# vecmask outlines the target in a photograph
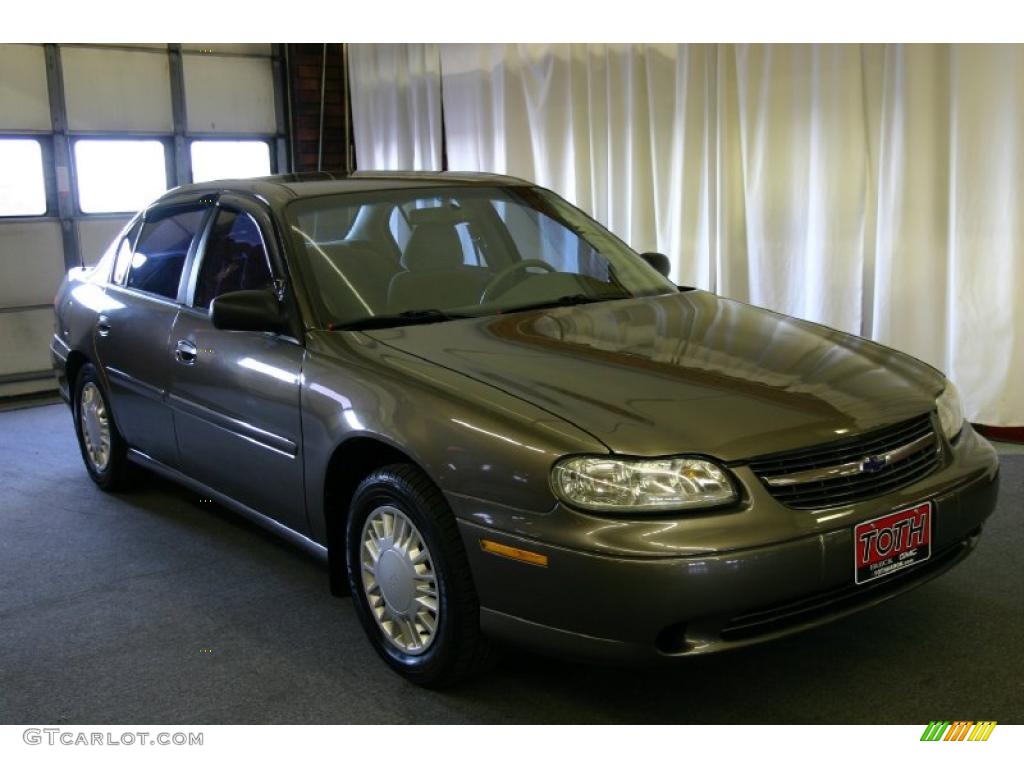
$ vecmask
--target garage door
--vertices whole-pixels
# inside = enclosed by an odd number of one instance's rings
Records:
[[[0,397],[55,389],[49,370],[48,344],[52,329],[52,299],[66,268],[93,264],[132,215],[167,188],[195,180],[263,175],[287,170],[281,70],[276,46],[207,44],[150,45],[0,45],[0,166],[6,170],[0,178]]]

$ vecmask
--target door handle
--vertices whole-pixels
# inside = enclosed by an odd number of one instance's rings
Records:
[[[105,315],[101,315],[97,318],[96,333],[102,337],[108,337],[111,331],[111,326],[109,322],[109,318]]]
[[[187,340],[179,340],[176,345],[175,356],[176,360],[181,363],[187,365],[193,365],[197,358],[197,348],[194,343]]]

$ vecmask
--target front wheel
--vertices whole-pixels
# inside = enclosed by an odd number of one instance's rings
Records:
[[[353,497],[347,527],[347,569],[356,612],[375,650],[391,668],[416,684],[438,688],[455,683],[477,670],[489,656],[488,644],[480,631],[478,601],[454,517],[441,492],[417,467],[398,463],[375,471],[360,484]]]
[[[73,409],[77,437],[84,462],[93,481],[101,488],[108,491],[122,490],[127,485],[128,463],[126,456],[127,447],[117,428],[96,369],[92,364],[86,364],[80,369],[75,383]]]

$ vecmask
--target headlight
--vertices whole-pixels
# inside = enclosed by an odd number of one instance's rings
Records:
[[[737,494],[725,471],[713,463],[704,459],[683,457],[666,459],[616,459],[605,457],[572,457],[558,462],[553,469],[553,486],[558,496],[570,504],[591,510],[615,512],[668,511],[721,505],[736,500]]]
[[[964,419],[959,394],[953,382],[947,381],[945,389],[936,400],[938,414],[943,433],[951,442],[960,433]]]

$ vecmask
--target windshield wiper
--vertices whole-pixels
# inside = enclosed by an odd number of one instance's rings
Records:
[[[599,296],[591,296],[579,293],[563,296],[556,299],[543,301],[501,309],[501,314],[539,309],[552,308],[597,303],[605,301],[631,298],[630,294]]]
[[[424,309],[422,310],[409,310],[394,314],[389,314],[370,316],[351,321],[343,324],[333,325],[330,330],[359,330],[434,323],[470,317],[472,315],[448,313],[438,309]]]

